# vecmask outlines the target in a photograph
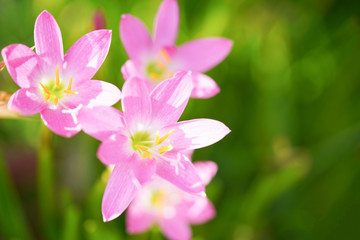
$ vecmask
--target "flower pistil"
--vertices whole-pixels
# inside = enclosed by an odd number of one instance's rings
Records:
[[[69,81],[68,88],[64,89],[65,88],[63,84],[61,84],[59,74],[59,66],[57,66],[56,73],[55,86],[53,81],[48,82],[44,84],[40,82],[39,83],[43,90],[44,100],[46,102],[49,100],[54,103],[56,107],[60,98],[61,99],[62,98],[64,93],[69,94],[78,94],[78,92],[71,90],[72,80],[72,76],[71,76]]]
[[[164,142],[174,130],[175,129],[172,129],[162,137],[160,139],[160,134],[158,130],[157,133],[154,143],[151,139],[149,134],[145,132],[139,132],[135,134],[135,135],[131,137],[133,145],[133,149],[138,152],[142,154],[142,159],[146,158],[147,156],[150,160],[151,159],[153,158],[153,154],[157,154],[157,152],[152,149],[155,146],[157,146]],[[169,145],[159,147],[157,150],[159,154],[163,154],[173,149],[173,147],[170,143]]]

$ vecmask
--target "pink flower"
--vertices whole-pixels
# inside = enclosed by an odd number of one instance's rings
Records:
[[[135,196],[140,186],[151,179],[155,174],[177,186],[183,190],[192,194],[205,195],[204,186],[192,163],[187,156],[190,150],[205,147],[218,141],[231,131],[222,123],[214,120],[206,119],[199,119],[177,122],[186,106],[192,90],[192,78],[185,72],[180,72],[173,77],[162,82],[149,93],[145,81],[136,77],[128,78],[123,87],[122,104],[123,114],[114,109],[112,111],[99,107],[92,109],[93,116],[107,115],[106,120],[98,121],[100,117],[92,118],[93,123],[83,127],[85,132],[103,141],[98,150],[98,157],[106,165],[115,165],[106,187],[102,204],[102,210],[104,221],[109,221],[120,215],[127,207]],[[106,126],[101,131],[94,124]]]
[[[184,44],[178,47],[174,46],[177,37],[179,21],[179,12],[178,5],[176,0],[164,0],[159,9],[155,20],[153,37],[151,37],[143,23],[138,19],[128,14],[123,15],[120,24],[120,37],[127,53],[130,58],[122,67],[122,72],[125,79],[131,76],[139,76],[148,80],[148,85],[151,89],[160,82],[167,78],[172,77],[175,72],[182,70],[193,72],[193,83],[194,87],[191,96],[195,98],[209,98],[215,95],[219,92],[219,88],[214,80],[202,73],[209,70],[221,62],[229,53],[233,44],[231,40],[223,38],[208,38],[198,39]]]
[[[127,231],[132,234],[146,232],[153,224],[157,224],[168,239],[173,239],[182,240],[191,239],[191,231],[190,224],[199,224],[204,223],[211,219],[215,216],[215,209],[213,205],[207,198],[191,195],[177,188],[160,178],[157,178],[147,184],[139,191],[127,210],[126,219],[126,223]],[[217,171],[217,166],[214,162],[208,161],[206,162],[198,162],[194,164],[197,171],[201,177],[204,184],[207,185],[211,180]]]
[[[44,10],[36,20],[34,32],[36,53],[25,45],[15,44],[8,46],[1,51],[2,55],[10,75],[21,89],[13,94],[8,105],[9,109],[14,110],[23,115],[31,115],[39,113],[45,124],[54,132],[60,135],[68,137],[72,136],[80,131],[84,122],[80,122],[78,118],[82,109],[98,106],[110,106],[120,100],[120,90],[112,84],[96,80],[90,80],[101,66],[109,50],[111,39],[111,30],[101,30],[90,32],[81,38],[64,54],[61,33],[58,25],[52,15]]]

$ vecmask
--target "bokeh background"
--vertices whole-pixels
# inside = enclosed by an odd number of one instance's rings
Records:
[[[360,235],[360,91],[360,1],[312,0],[289,1],[285,0],[209,0],[205,1],[179,0],[181,21],[178,44],[197,38],[209,36],[222,36],[234,40],[233,50],[226,60],[208,73],[218,82],[222,92],[209,100],[191,100],[181,119],[189,119],[203,117],[217,119],[225,123],[232,131],[225,139],[214,145],[194,152],[194,161],[213,160],[219,165],[218,174],[207,188],[208,195],[217,208],[217,217],[206,224],[193,227],[194,239],[234,239],[239,240],[270,239],[357,239]],[[100,206],[106,178],[105,167],[95,158],[99,142],[82,133],[68,139],[53,135],[42,126],[39,116],[22,119],[0,118],[0,239],[91,239],[164,239],[156,228],[145,234],[132,236],[125,233],[124,215],[109,223],[103,223]],[[0,0],[0,49],[12,43],[22,43],[33,47],[33,27],[37,15],[45,9],[51,12],[61,27],[65,51],[80,37],[95,28],[94,16],[104,16],[106,28],[114,30],[109,55],[95,78],[111,82],[121,88],[123,81],[119,68],[128,59],[119,38],[119,23],[121,14],[130,13],[141,18],[150,29],[161,0],[102,0]],[[5,69],[0,74],[0,91],[14,92],[18,89]],[[2,107],[0,112],[7,115]]]

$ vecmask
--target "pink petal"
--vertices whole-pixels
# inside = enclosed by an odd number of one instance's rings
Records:
[[[8,103],[8,106],[9,110],[15,111],[22,115],[32,115],[40,112],[48,105],[44,103],[44,97],[40,96],[39,97],[38,89],[34,87],[30,88],[24,88],[19,90],[12,95]]]
[[[46,109],[41,112],[41,117],[44,123],[49,129],[55,133],[64,137],[70,137],[76,134],[80,131],[81,131],[81,126],[78,121],[77,118],[77,111],[75,110],[69,109],[65,109],[61,107],[56,108],[58,109]]]
[[[111,106],[119,101],[121,97],[121,93],[119,89],[114,85],[110,83],[104,81],[96,80],[87,80],[89,81],[84,81],[72,87],[72,90],[78,92],[78,94],[70,94],[64,98],[65,104],[69,106],[77,106],[80,104],[91,107],[98,106]]]
[[[168,153],[163,155],[162,154],[162,158],[158,159],[156,170],[157,175],[178,187],[186,192],[194,194],[205,195],[205,188],[200,177],[191,161],[182,154],[178,153]]]
[[[104,61],[108,53],[111,41],[111,37],[112,33],[111,30],[97,30],[87,34],[82,37],[69,49],[65,55],[64,60],[64,71],[68,75],[73,77],[73,81],[78,82],[83,80],[87,80],[91,79],[98,70]]]
[[[193,76],[193,89],[191,95],[192,98],[210,98],[214,96],[220,92],[220,90],[217,84],[213,79],[206,75],[199,73],[195,73],[191,76]]]
[[[165,126],[177,122],[184,110],[188,102],[192,89],[192,80],[190,75],[185,72],[178,72],[174,78],[163,81],[158,85],[156,87],[151,93],[152,113],[152,117],[158,121]]]
[[[157,13],[156,18],[154,25],[154,40],[155,48],[158,50],[165,46],[170,46],[174,45],[177,37],[179,22],[179,9],[178,4],[176,0],[164,0],[161,4]]]
[[[207,185],[217,173],[218,168],[216,163],[211,161],[198,161],[200,162],[195,162],[194,165],[204,184]]]
[[[210,220],[215,217],[216,213],[216,211],[214,205],[206,198],[196,197],[196,200],[190,208],[189,208],[187,217],[189,222],[192,224],[201,224],[206,222]]]
[[[39,61],[40,63],[39,57],[31,49],[24,45],[20,44],[15,44],[7,46],[1,52],[3,58],[7,69],[9,73],[15,82],[19,87],[24,88],[34,87],[38,84],[41,71]]]
[[[38,16],[35,23],[34,36],[36,53],[39,55],[43,63],[45,64],[44,69],[48,67],[61,65],[64,59],[63,54],[63,46],[61,32],[59,27],[55,19],[50,13],[45,10]]]
[[[147,182],[151,179],[155,172],[156,168],[156,160],[147,158],[143,159],[140,159],[140,157],[138,154],[134,154],[133,158],[131,159],[132,163],[132,168],[134,172],[136,178],[139,180],[140,184],[143,184]]]
[[[126,80],[131,77],[136,76],[140,77],[141,75],[137,69],[136,66],[132,60],[127,60],[123,66],[121,68],[121,72],[122,74],[124,79]]]
[[[134,204],[135,199],[130,205],[127,210],[126,217],[126,228],[127,232],[131,234],[142,233],[148,230],[153,224],[155,220],[153,216],[140,208]]]
[[[220,140],[224,137],[230,132],[229,128],[222,123],[218,121],[210,119],[196,119],[192,120],[179,122],[175,124],[167,126],[166,128],[162,129],[162,132],[166,132],[172,129],[175,129],[175,131],[169,135],[169,140],[173,142],[173,146],[177,149],[196,149],[208,146]]]
[[[205,72],[212,68],[221,62],[229,53],[232,47],[233,43],[231,40],[224,38],[203,38],[205,39],[200,39],[189,42],[182,45],[178,48],[174,56],[174,62],[177,62],[179,69],[186,70],[190,70],[198,72]]]
[[[134,154],[134,150],[132,149],[131,144],[128,137],[125,136],[120,134],[116,134],[111,136],[100,144],[97,154],[97,155],[101,162],[107,165],[127,162],[131,161],[132,158]]]
[[[137,128],[137,124],[141,124],[146,126],[148,122],[149,124],[151,113],[151,105],[148,88],[146,85],[145,81],[137,77],[133,77],[124,82],[123,89],[122,110],[123,110],[126,123],[129,129]]]
[[[102,202],[102,210],[103,218],[104,222],[110,221],[114,219],[120,215],[126,209],[130,203],[134,198],[137,192],[139,187],[139,183],[133,175],[131,169],[127,163],[123,163],[116,165],[108,181],[104,194]]]
[[[176,218],[166,219],[167,218],[161,219],[161,220],[159,224],[161,229],[165,236],[169,239],[190,240],[192,236],[191,227],[190,229],[190,224],[182,218],[178,218],[174,217]]]
[[[153,43],[148,31],[144,24],[138,19],[129,14],[125,14],[121,16],[120,29],[120,37],[126,51],[129,57],[133,60],[140,60],[151,52]]]
[[[101,141],[105,140],[113,134],[120,131],[124,128],[123,117],[122,113],[118,110],[112,107],[107,107],[100,106],[92,108],[84,108],[80,109],[78,116],[78,120],[82,126],[84,132],[89,135]]]
[[[192,159],[192,158],[194,151],[193,149],[187,149],[189,150],[185,150],[180,153],[184,154],[187,158]]]

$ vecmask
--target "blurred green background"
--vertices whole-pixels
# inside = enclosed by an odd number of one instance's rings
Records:
[[[228,37],[234,41],[233,50],[226,60],[208,73],[217,81],[221,89],[220,95],[208,100],[191,100],[181,119],[212,118],[224,122],[232,131],[225,139],[214,145],[194,152],[194,160],[214,160],[219,166],[218,174],[207,188],[208,195],[217,208],[217,217],[206,224],[193,227],[194,239],[232,239],[241,240],[264,239],[358,239],[360,232],[360,71],[359,63],[360,47],[360,1],[310,0],[287,1],[283,0],[209,0],[205,1],[179,0],[181,21],[178,44],[197,38],[211,36]],[[125,233],[124,215],[109,223],[102,223],[101,200],[105,184],[104,166],[95,158],[99,142],[82,133],[68,140],[51,134],[42,125],[39,115],[25,119],[0,119],[0,239],[91,239],[164,239],[156,228],[146,234],[129,236]],[[36,17],[45,8],[53,14],[61,28],[65,51],[84,34],[94,29],[94,15],[98,10],[105,15],[106,27],[113,30],[112,43],[108,57],[94,78],[112,82],[120,88],[124,82],[119,69],[127,58],[119,38],[119,23],[121,14],[130,13],[140,18],[151,29],[160,0],[127,1],[115,0],[100,1],[96,0],[0,0],[0,49],[12,43],[22,43],[33,47],[33,28]],[[0,74],[0,91],[14,92],[18,89],[5,69]]]

